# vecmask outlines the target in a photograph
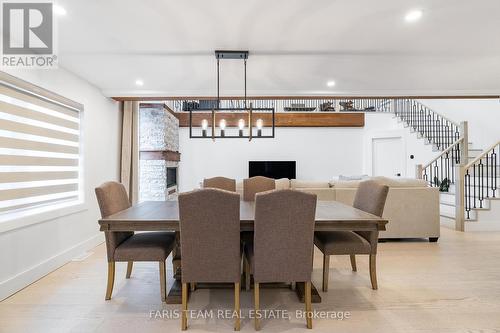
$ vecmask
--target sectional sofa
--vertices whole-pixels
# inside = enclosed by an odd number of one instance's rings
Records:
[[[383,216],[389,220],[386,231],[381,232],[380,238],[384,239],[407,238],[427,238],[432,242],[437,241],[440,235],[439,202],[439,192],[437,188],[429,187],[424,180],[401,178],[373,177],[371,178],[389,186],[389,191]],[[325,200],[330,201],[335,200],[346,204],[352,205],[357,188],[361,180],[354,180],[344,181],[340,180],[328,181],[307,181],[292,179],[277,179],[276,184],[276,189],[285,189],[289,188],[316,194],[319,200]],[[242,193],[242,184],[237,182],[237,191]]]

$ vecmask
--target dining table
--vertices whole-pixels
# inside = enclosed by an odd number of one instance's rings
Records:
[[[177,199],[167,201],[144,201],[134,205],[129,208],[99,220],[100,230],[104,232],[127,231],[139,232],[144,231],[173,231],[177,233],[177,240],[180,232],[179,213],[179,207]],[[387,219],[373,215],[337,201],[317,201],[314,231],[367,231],[377,233],[386,230]],[[167,304],[181,304],[181,278],[182,256],[179,248],[173,250],[173,269],[175,279],[166,299]],[[240,231],[253,231],[255,212],[255,203],[251,201],[240,201]],[[312,283],[312,303],[321,303],[321,296]],[[303,303],[304,297],[304,288],[303,283],[297,283],[295,289],[299,298]]]

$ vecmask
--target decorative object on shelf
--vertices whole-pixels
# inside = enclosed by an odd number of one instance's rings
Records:
[[[335,108],[333,102],[326,102],[321,104],[320,103],[319,109],[320,107],[320,111],[325,111],[325,112],[329,111],[330,112],[334,112],[335,110]]]
[[[305,104],[292,104],[288,107],[284,107],[284,111],[291,112],[311,112],[316,110],[316,107],[306,107]]]
[[[348,101],[344,102],[340,102],[339,105],[344,109],[341,111],[355,111],[354,105],[353,101]]]
[[[183,102],[181,110],[189,112],[189,130],[190,138],[206,138],[210,137],[213,141],[217,138],[248,138],[250,142],[254,137],[260,138],[274,138],[275,134],[275,111],[274,107],[260,107],[254,108],[251,102],[247,107],[247,67],[248,51],[224,51],[216,50],[215,55],[217,63],[217,95],[216,99],[206,99],[197,101]],[[238,59],[244,61],[244,90],[243,107],[222,108],[220,101],[220,60],[224,59]],[[211,131],[211,136],[208,135],[209,120],[203,118],[199,124],[193,121],[193,112],[206,111],[211,111],[211,119],[210,123]],[[217,114],[221,114],[227,118],[217,119]],[[254,123],[254,114],[261,115]],[[243,118],[237,119],[243,115],[248,119],[246,124]],[[271,134],[264,134],[264,126],[270,128],[265,131]],[[254,125],[257,129],[257,135],[254,136]],[[217,120],[220,128],[216,131],[217,124]],[[201,126],[201,135],[199,130]],[[197,122],[200,121],[198,116]],[[245,124],[247,128],[245,131]]]

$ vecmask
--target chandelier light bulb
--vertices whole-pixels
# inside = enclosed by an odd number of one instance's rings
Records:
[[[205,130],[208,128],[208,123],[207,119],[203,119],[201,123],[202,129]]]
[[[256,124],[257,129],[261,130],[263,126],[263,120],[261,119],[257,119]]]
[[[225,119],[221,119],[219,125],[220,129],[223,130],[226,128],[226,121]]]

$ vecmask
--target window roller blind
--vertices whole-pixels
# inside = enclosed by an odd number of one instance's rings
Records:
[[[80,111],[76,109],[46,99],[26,91],[20,90],[0,82],[0,218],[11,213],[28,210],[43,206],[52,206],[62,203],[80,200],[80,180],[81,176],[80,163]]]

